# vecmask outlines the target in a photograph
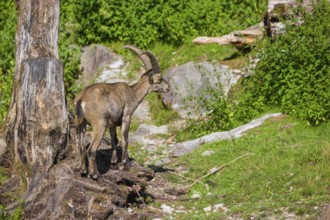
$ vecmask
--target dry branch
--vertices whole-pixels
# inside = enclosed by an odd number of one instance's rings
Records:
[[[198,183],[203,179],[211,175],[216,173],[222,169],[226,166],[238,160],[239,159],[240,159],[247,156],[254,155],[254,153],[248,153],[243,155],[242,155],[229,162],[214,170],[203,176],[196,180],[190,185],[189,186],[188,188],[191,188],[194,184]]]
[[[195,44],[219,44],[221,45],[230,44],[234,45],[237,49],[243,48],[246,46],[253,46],[257,39],[257,38],[263,34],[263,27],[262,22],[258,24],[250,27],[245,30],[241,30],[232,32],[226,35],[224,35],[220,37],[206,37],[208,36],[198,37],[193,40],[194,45]]]
[[[182,178],[190,181],[195,182],[195,180],[188,177],[186,177],[180,174],[170,171],[167,171],[170,173],[174,175],[176,175]],[[205,187],[205,189],[208,189],[208,186],[203,183],[199,182],[199,183]]]

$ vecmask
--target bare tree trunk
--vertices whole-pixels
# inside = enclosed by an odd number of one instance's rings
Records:
[[[59,154],[66,146],[69,126],[64,93],[63,70],[63,65],[58,59],[58,49],[57,45],[59,22],[59,0],[16,0],[18,22],[15,39],[16,41],[16,58],[12,100],[10,110],[6,120],[6,143],[13,153],[16,163],[22,166],[20,176],[26,179],[28,188],[35,176],[43,176],[53,164],[57,162]]]

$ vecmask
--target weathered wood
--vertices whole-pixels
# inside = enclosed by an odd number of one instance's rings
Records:
[[[56,163],[67,144],[69,126],[64,93],[63,68],[62,64],[58,59],[58,52],[57,41],[59,22],[59,0],[21,0],[16,1],[17,7],[18,23],[16,33],[16,57],[12,99],[10,109],[5,122],[5,135],[7,147],[12,153],[8,155],[10,160],[15,162],[17,169],[13,170],[14,174],[20,177],[21,182],[25,182],[27,187],[27,192],[25,196],[24,206],[34,199],[44,190],[47,185],[47,177],[49,169]]]
[[[223,36],[217,37],[207,37],[209,36],[198,37],[193,40],[193,44],[219,44],[221,45],[230,44],[234,46],[239,49],[245,48],[247,46],[254,46],[255,43],[259,36],[262,36],[265,29],[267,35],[273,39],[277,36],[285,32],[285,24],[280,21],[287,19],[295,12],[291,9],[299,5],[306,9],[307,12],[312,13],[312,5],[311,0],[304,0],[298,3],[296,0],[269,0],[266,13],[264,17],[264,21],[256,25],[250,27],[245,30],[235,31]],[[295,17],[300,16],[298,15],[294,15]]]
[[[39,173],[47,171],[57,160],[60,153],[66,146],[69,126],[64,93],[63,71],[63,67],[61,63],[58,59],[58,49],[57,44],[59,21],[59,0],[21,0],[16,2],[17,6],[18,22],[16,34],[16,59],[15,68],[14,85],[11,105],[8,116],[6,120],[6,141],[8,146],[13,150],[15,157],[15,161],[23,167],[25,171],[25,175],[29,183],[31,175],[31,169]]]
[[[219,37],[198,37],[193,40],[194,45],[195,44],[221,44],[219,45],[231,44],[239,49],[243,48],[247,46],[253,46],[258,38],[258,37],[262,35],[263,31],[263,25],[264,24],[260,23],[258,24],[250,27],[244,30],[236,31],[232,32],[229,34]]]

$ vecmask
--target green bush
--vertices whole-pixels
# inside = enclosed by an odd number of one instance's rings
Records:
[[[256,68],[256,74],[245,82],[246,86],[245,90],[249,92],[244,98],[243,104],[245,105],[258,103],[262,110],[264,105],[281,107],[284,112],[300,119],[306,120],[313,125],[317,125],[330,119],[330,16],[330,3],[326,1],[322,1],[315,7],[312,15],[308,14],[304,15],[302,26],[291,26],[287,28],[287,34],[280,36],[273,42],[268,41],[260,53],[261,59]]]
[[[12,82],[14,67],[14,61],[15,63],[14,56],[15,34],[16,20],[15,5],[14,1],[10,0],[2,0],[0,3],[0,64],[0,123],[2,122],[7,113],[9,107],[12,90]]]
[[[112,0],[69,0],[73,5],[75,17],[79,28],[79,43],[86,45],[91,43],[102,42],[119,41],[127,43],[132,43],[138,46],[145,47],[156,41],[167,42],[173,44],[182,44],[187,37],[195,37],[199,35],[219,35],[227,33],[231,30],[244,27],[260,22],[266,5],[265,1],[254,0],[244,1],[235,0],[231,1],[217,0],[207,0],[203,1],[195,0],[190,1],[182,0],[163,0],[159,1],[145,0],[132,0],[128,1]]]

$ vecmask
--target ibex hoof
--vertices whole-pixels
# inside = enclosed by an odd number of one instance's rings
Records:
[[[118,168],[118,164],[116,162],[115,164],[111,164],[110,169],[113,170],[117,170]]]
[[[87,170],[81,170],[80,172],[81,176],[85,176],[83,177],[87,176],[88,173]]]
[[[98,179],[98,175],[96,174],[91,174],[90,177],[91,179],[96,180]]]

